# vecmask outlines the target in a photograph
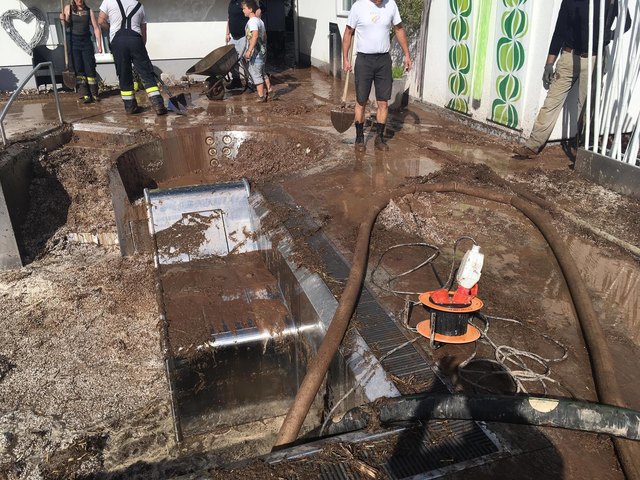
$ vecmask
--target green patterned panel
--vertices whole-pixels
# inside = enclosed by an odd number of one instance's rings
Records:
[[[451,11],[454,15],[458,16],[458,15],[462,16],[467,17],[471,14],[472,8],[472,0],[449,0],[449,3]]]
[[[508,8],[516,8],[516,7],[524,5],[527,1],[528,0],[503,0],[503,4]]]
[[[492,109],[494,116],[493,121],[504,125],[512,128],[516,128],[518,124],[518,113],[515,107],[500,100],[496,99],[493,103]]]
[[[497,90],[499,99],[506,102],[516,103],[520,99],[522,91],[519,79],[513,75],[509,74],[507,75],[498,77],[496,88]]]
[[[452,97],[447,104],[448,108],[467,114],[469,110],[468,100],[469,88],[469,81],[467,77],[471,69],[471,58],[468,44],[467,43],[470,33],[469,18],[472,12],[472,0],[449,0],[449,5],[452,18],[449,23],[449,42],[450,46],[448,54],[450,68],[451,72],[448,79],[448,85],[450,93]]]
[[[461,18],[457,18],[450,21],[449,32],[450,36],[454,41],[459,42],[463,41],[468,39],[469,33],[469,26],[467,21]]]
[[[506,10],[500,15],[501,23],[500,27],[502,35],[498,40],[496,48],[496,61],[498,74],[496,80],[496,97],[493,102],[490,120],[514,129],[519,128],[519,117],[518,108],[522,93],[522,85],[518,76],[520,71],[524,67],[526,54],[522,41],[527,36],[529,28],[529,17],[526,10],[527,0],[501,0]]]
[[[513,72],[519,70],[524,66],[525,56],[524,48],[521,43],[513,41],[504,37],[498,41],[497,52],[497,59],[498,69],[502,72]]]
[[[523,11],[518,9],[513,10],[505,13],[502,18],[502,30],[504,35],[511,39],[519,39],[524,37],[528,30],[527,14]]]
[[[450,49],[449,54],[449,59],[450,65],[456,65],[459,72],[465,75],[469,73],[470,67],[470,55],[469,50],[467,46],[458,44]]]

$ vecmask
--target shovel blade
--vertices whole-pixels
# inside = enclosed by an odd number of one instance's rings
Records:
[[[170,97],[168,104],[168,109],[177,113],[181,115],[185,115],[188,111],[188,107],[191,102],[191,95],[182,93],[175,96]]]
[[[65,70],[62,75],[63,83],[63,85],[69,89],[74,90],[76,87],[76,77],[75,73],[69,70]]]
[[[355,117],[355,113],[353,110],[341,108],[341,109],[331,111],[331,121],[334,128],[340,133],[347,131],[353,123]]]

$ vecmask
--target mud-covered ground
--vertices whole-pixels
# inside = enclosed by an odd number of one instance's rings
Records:
[[[275,467],[257,463],[230,471],[212,468],[228,458],[251,455],[246,444],[233,444],[233,438],[260,433],[223,430],[176,447],[161,349],[153,263],[144,255],[122,258],[115,246],[79,243],[72,233],[116,234],[107,176],[113,157],[106,145],[95,151],[74,143],[34,158],[34,177],[30,207],[20,231],[26,266],[0,274],[0,479],[115,478],[161,478],[205,471],[212,478],[313,478],[319,467],[311,461]],[[260,186],[281,185],[309,212],[348,258],[353,250],[359,216],[353,211],[365,211],[372,193],[402,183],[455,181],[509,192],[505,179],[632,245],[640,245],[640,203],[583,180],[568,168],[569,162],[559,146],[546,149],[542,163],[509,164],[507,142],[419,108],[392,117],[391,153],[381,160],[377,155],[355,160],[346,139],[329,132],[322,141],[310,134],[308,150],[297,143],[270,145],[246,141],[233,163],[217,172],[219,181],[247,177]],[[490,315],[521,320],[523,324],[507,329],[496,320],[489,329],[495,341],[552,358],[558,354],[557,346],[540,335],[547,334],[567,349],[567,359],[553,364],[549,392],[556,395],[575,394],[578,398],[595,399],[588,358],[561,275],[543,239],[530,223],[506,207],[457,195],[418,195],[395,200],[381,215],[372,235],[371,263],[388,248],[401,242],[424,241],[443,250],[435,265],[442,278],[449,274],[453,242],[465,234],[481,243],[487,259],[479,292]],[[639,360],[638,258],[556,213],[553,221],[582,268],[618,363],[618,379],[629,407],[640,408],[635,376]],[[551,477],[575,478],[589,471],[599,478],[621,478],[609,439],[598,436],[547,432],[565,461],[550,472]],[[283,95],[258,111],[262,123],[328,128],[329,102],[323,108],[304,101],[311,94],[309,86],[298,86],[289,78],[291,87],[278,85]],[[366,478],[384,478],[373,460],[357,449],[337,445],[319,457],[319,462],[347,461]],[[457,365],[472,353],[472,346],[438,349],[432,357],[458,388],[469,392],[474,388],[458,377]],[[383,280],[404,271],[424,257],[424,250],[411,249],[388,255],[381,271]],[[323,274],[321,262],[304,241],[314,231],[294,230],[295,261]],[[537,477],[514,461],[505,467],[459,474],[456,478]],[[393,284],[398,289],[421,290],[439,286],[429,268]],[[392,167],[416,156],[428,157],[441,171],[429,176],[418,171],[396,172]],[[470,151],[501,152],[505,159],[500,168],[462,162]],[[268,228],[305,213],[272,202]],[[399,311],[404,300],[372,286],[389,309]],[[342,285],[323,275],[333,292],[339,295]],[[421,390],[410,382],[399,386],[405,394]],[[478,350],[481,357],[490,358],[494,353],[485,345]],[[541,384],[533,382],[527,391],[544,394]],[[512,384],[497,382],[488,386],[511,391]],[[544,467],[543,454],[527,461]],[[212,448],[222,448],[226,453],[216,456]],[[569,446],[581,444],[579,453]],[[129,127],[137,120],[126,117]]]

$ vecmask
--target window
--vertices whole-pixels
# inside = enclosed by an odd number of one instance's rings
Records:
[[[336,0],[337,2],[337,12],[338,16],[348,16],[351,7],[356,0]]]

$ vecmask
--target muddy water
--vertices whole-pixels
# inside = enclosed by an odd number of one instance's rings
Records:
[[[214,335],[253,328],[276,335],[284,330],[287,310],[281,300],[276,280],[267,268],[258,252],[239,255],[232,255],[222,258],[214,257],[187,263],[169,265],[161,267],[161,277],[169,329],[170,342],[175,355],[183,355],[212,340]]]
[[[569,249],[583,276],[594,301],[595,306],[607,324],[614,328],[621,328],[637,346],[640,346],[640,283],[640,270],[637,263],[630,260],[612,258],[602,255],[602,250],[586,243],[576,238],[571,238],[568,243]]]
[[[224,426],[240,425],[272,418],[285,414],[296,391],[298,378],[303,374],[305,358],[297,335],[290,335],[292,323],[279,291],[275,277],[269,272],[259,252],[212,258],[160,267],[168,327],[169,341],[173,353],[176,409],[183,434],[189,437],[214,431]],[[272,436],[275,432],[257,428],[252,439],[245,438],[245,442],[262,442],[266,436]]]

